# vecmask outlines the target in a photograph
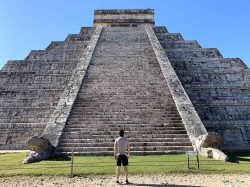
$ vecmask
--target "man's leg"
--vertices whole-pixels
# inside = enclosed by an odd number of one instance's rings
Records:
[[[119,181],[120,170],[120,166],[117,166],[116,171],[116,181]]]
[[[129,165],[125,166],[124,167],[125,177],[127,181],[128,179],[128,166]]]

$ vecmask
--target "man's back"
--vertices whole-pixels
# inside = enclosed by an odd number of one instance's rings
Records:
[[[120,137],[115,140],[115,145],[117,148],[117,155],[127,155],[127,154],[126,150],[128,145],[129,145],[129,140],[127,138],[123,137]]]

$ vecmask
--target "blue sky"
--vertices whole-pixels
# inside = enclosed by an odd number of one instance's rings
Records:
[[[25,58],[31,50],[43,50],[49,45],[51,41],[62,41],[66,38],[67,34],[77,34],[82,26],[93,26],[93,14],[95,9],[146,9],[148,8],[155,9],[155,18],[156,26],[166,26],[169,32],[176,33],[181,33],[185,40],[197,40],[200,45],[204,48],[217,48],[225,58],[240,58],[250,67],[250,0],[152,0],[59,0],[0,0],[0,69],[9,60],[21,60]]]

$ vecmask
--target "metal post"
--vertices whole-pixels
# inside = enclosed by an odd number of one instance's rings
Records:
[[[74,148],[72,148],[71,160],[71,164],[70,177],[73,177],[73,164],[74,160],[73,162],[74,158]]]
[[[199,170],[199,159],[197,154],[197,158],[198,168]]]

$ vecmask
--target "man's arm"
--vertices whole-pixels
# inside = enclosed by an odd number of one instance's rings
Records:
[[[116,143],[114,146],[114,159],[116,159]]]
[[[128,143],[127,147],[128,153],[127,157],[129,158],[130,156],[130,145]]]

